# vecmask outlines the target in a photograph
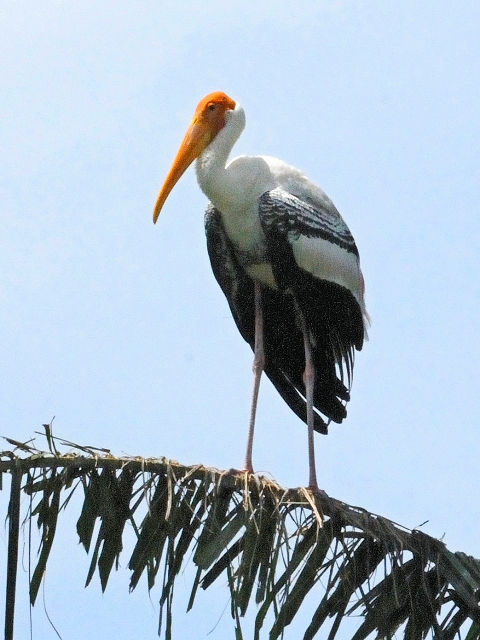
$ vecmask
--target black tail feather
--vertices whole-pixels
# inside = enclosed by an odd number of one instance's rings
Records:
[[[359,304],[349,290],[337,284],[316,278],[298,267],[286,237],[280,234],[278,238],[278,252],[283,254],[283,262],[276,260],[276,245],[272,245],[272,267],[280,289],[262,288],[262,302],[264,314],[264,340],[266,363],[265,371],[281,396],[299,418],[306,423],[306,406],[303,373],[305,366],[303,337],[297,322],[294,295],[310,333],[316,375],[314,394],[315,430],[326,434],[329,421],[340,422],[346,417],[345,404],[349,401],[354,361],[354,350],[362,348],[364,333],[362,313]],[[220,212],[210,205],[205,217],[208,251],[215,276],[228,300],[233,317],[242,336],[254,348],[254,323],[253,282],[240,265],[230,242],[224,231]]]
[[[266,366],[265,372],[283,399],[294,413],[303,421],[307,423],[306,410],[306,402],[304,397],[286,377],[284,373],[277,368]],[[328,424],[316,410],[314,413],[314,430],[319,433],[324,434],[328,434]]]

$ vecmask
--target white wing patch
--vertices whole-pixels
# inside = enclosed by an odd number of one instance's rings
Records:
[[[289,239],[295,259],[299,267],[317,278],[333,282],[350,290],[357,300],[362,310],[364,309],[363,296],[363,281],[356,255],[322,238],[301,236],[296,237],[292,233]]]
[[[369,320],[364,301],[364,283],[357,249],[353,238],[343,219],[331,201],[319,190],[322,197],[316,197],[312,190],[303,200],[281,188],[276,188],[260,197],[260,215],[266,235],[272,239],[276,234],[285,237],[292,250],[295,261],[299,267],[316,278],[338,284],[351,292],[359,304],[364,320],[364,328],[368,326]]]

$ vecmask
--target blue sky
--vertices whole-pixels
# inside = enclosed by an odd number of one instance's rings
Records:
[[[414,528],[428,519],[423,531],[444,539],[451,549],[478,555],[478,479],[480,398],[478,393],[480,228],[478,219],[480,78],[478,36],[480,7],[466,0],[389,3],[376,1],[270,2],[83,2],[1,2],[0,7],[1,104],[0,109],[0,331],[0,415],[3,435],[26,440],[55,414],[55,432],[72,441],[110,448],[116,454],[160,456],[225,468],[242,464],[251,392],[251,352],[238,334],[209,266],[203,231],[204,198],[190,169],[173,191],[155,228],[150,217],[156,196],[198,101],[209,91],[224,90],[245,107],[248,124],[233,153],[271,154],[299,167],[331,196],[352,230],[360,250],[372,323],[369,341],[357,359],[347,421],[316,440],[319,483],[331,495]],[[58,630],[71,640],[108,629],[119,639],[156,637],[157,593],[149,601],[142,587],[127,595],[128,572],[120,571],[103,597],[96,585],[83,590],[88,563],[74,537],[75,509],[66,514],[44,592]],[[265,379],[261,387],[253,465],[288,487],[307,482],[306,430]],[[221,618],[211,637],[230,637],[226,593],[220,590],[185,618],[181,604],[176,608],[178,638],[193,624],[203,638]],[[54,637],[40,602],[33,612],[36,637]],[[26,595],[20,598],[19,635],[27,638]],[[1,532],[0,543],[6,549],[6,531]]]

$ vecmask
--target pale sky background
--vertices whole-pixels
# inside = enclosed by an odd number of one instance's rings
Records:
[[[116,454],[166,457],[225,468],[242,464],[251,392],[251,351],[238,334],[224,298],[210,271],[203,230],[204,199],[191,168],[173,191],[155,228],[151,208],[198,101],[211,90],[224,90],[245,107],[247,126],[233,153],[271,154],[299,167],[329,194],[347,221],[360,250],[372,323],[369,342],[358,356],[347,421],[316,438],[319,483],[332,496],[383,515],[412,528],[428,520],[421,530],[445,540],[449,548],[480,556],[478,482],[480,396],[478,386],[480,292],[479,155],[480,73],[479,62],[480,4],[472,0],[337,1],[149,2],[0,2],[0,331],[0,433],[24,441],[55,415],[55,434],[79,443],[108,447]],[[78,507],[73,504],[61,520],[44,591],[48,611],[64,639],[114,637],[118,640],[156,637],[159,590],[154,589],[149,600],[144,583],[128,596],[128,570],[120,569],[102,597],[98,583],[83,589],[89,563],[75,536]],[[265,378],[261,387],[253,465],[288,487],[307,483],[306,430]],[[176,586],[175,638],[208,638],[223,638],[233,638],[226,586],[200,595],[194,610],[185,617],[181,583],[189,593],[192,571]],[[17,628],[19,638],[29,637],[25,558],[20,563]],[[55,638],[40,600],[33,612],[34,639]],[[307,614],[287,631],[286,640],[296,638]],[[6,513],[8,481],[3,483],[2,514]],[[0,543],[6,553],[7,533],[1,528]],[[5,567],[0,565],[2,600]]]

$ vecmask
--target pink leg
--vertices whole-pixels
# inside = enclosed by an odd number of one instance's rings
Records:
[[[313,399],[315,376],[315,369],[313,361],[311,346],[307,328],[303,314],[296,303],[297,314],[302,332],[303,336],[305,356],[305,367],[303,375],[303,379],[305,386],[306,394],[308,438],[309,479],[309,483],[308,488],[314,491],[319,491],[316,473],[314,445],[314,422]]]
[[[253,369],[254,379],[250,418],[244,469],[250,473],[253,473],[252,455],[255,420],[258,396],[261,377],[265,365],[263,332],[263,315],[260,284],[255,283],[254,287],[255,307],[255,337]]]

